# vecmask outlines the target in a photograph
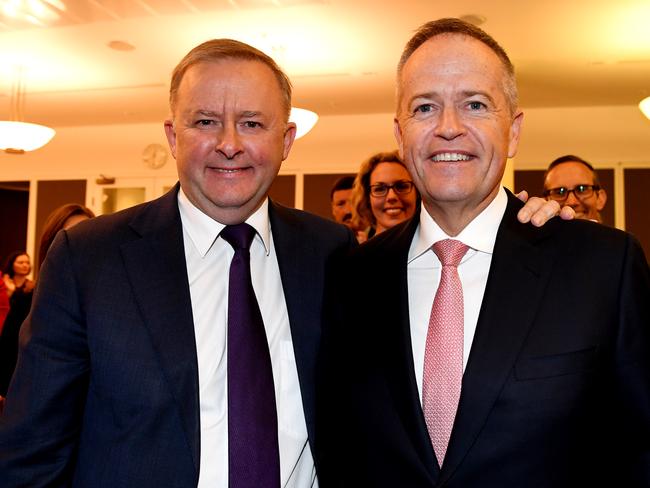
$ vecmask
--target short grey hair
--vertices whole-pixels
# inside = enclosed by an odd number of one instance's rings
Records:
[[[457,18],[443,18],[428,22],[421,26],[407,43],[400,58],[397,69],[398,101],[400,93],[400,79],[404,66],[413,53],[423,44],[430,39],[437,36],[447,34],[456,34],[471,37],[483,43],[495,53],[501,61],[505,71],[504,84],[504,91],[511,113],[515,113],[518,106],[518,93],[513,65],[504,49],[488,34],[477,26]]]

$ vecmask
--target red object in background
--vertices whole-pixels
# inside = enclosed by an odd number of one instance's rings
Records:
[[[0,335],[1,335],[4,322],[9,310],[9,300],[8,296],[6,292],[6,287],[3,279],[2,278],[2,273],[0,273]]]

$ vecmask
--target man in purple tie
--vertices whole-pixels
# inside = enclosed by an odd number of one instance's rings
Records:
[[[44,264],[30,319],[26,323],[20,360],[0,424],[0,484],[4,487],[28,486],[131,487],[305,488],[317,485],[313,456],[315,364],[320,335],[322,289],[326,264],[335,253],[344,252],[357,241],[349,230],[339,224],[273,203],[266,194],[294,140],[296,125],[288,120],[291,103],[291,83],[273,60],[253,47],[223,38],[199,45],[187,54],[173,72],[170,93],[171,118],[163,125],[177,164],[180,184],[158,200],[80,225],[59,235]]]
[[[291,86],[287,77],[270,57],[241,42],[224,39],[205,42],[188,53],[174,70],[170,88],[171,118],[163,125],[177,165],[180,183],[160,199],[112,215],[96,218],[58,235],[44,264],[30,317],[24,327],[20,357],[0,424],[0,484],[5,488],[24,486],[212,488],[305,488],[317,486],[313,454],[314,444],[316,359],[320,341],[323,286],[328,263],[355,243],[354,235],[344,226],[274,203],[266,195],[293,143],[297,127],[288,120],[291,104]],[[540,210],[543,218],[558,207],[555,203]]]
[[[541,228],[519,224],[516,215],[522,204],[500,184],[507,158],[514,158],[522,129],[523,114],[518,105],[514,69],[504,49],[483,30],[457,19],[443,19],[424,24],[407,44],[398,66],[398,102],[394,128],[401,154],[423,199],[421,214],[360,246],[340,267],[349,275],[363,278],[365,282],[337,280],[323,337],[324,377],[319,399],[317,427],[319,474],[323,487],[496,488],[650,486],[650,271],[638,242],[629,234],[584,220],[567,222],[555,218]]]

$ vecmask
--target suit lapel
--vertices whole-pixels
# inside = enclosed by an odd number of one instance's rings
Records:
[[[324,279],[322,263],[314,262],[324,257],[318,251],[318,244],[312,234],[305,231],[304,224],[292,213],[271,201],[269,211],[272,232],[288,314],[295,358],[309,438],[313,449],[314,436],[315,384],[315,365],[321,333],[322,288]]]
[[[161,367],[168,382],[181,417],[188,445],[192,453],[198,476],[200,443],[198,366],[190,295],[186,267],[182,229],[177,202],[178,185],[161,198],[145,207],[131,222],[131,227],[142,237],[122,245],[122,253],[129,280],[144,323],[150,333],[151,340],[160,360]]]
[[[432,484],[439,474],[439,470],[431,444],[422,409],[414,366],[409,314],[408,283],[407,267],[408,253],[413,236],[419,224],[419,212],[406,224],[400,227],[389,237],[395,241],[386,245],[392,250],[381,255],[381,276],[376,278],[383,283],[393,282],[396,288],[386,287],[387,293],[382,303],[398,302],[399,306],[382,308],[382,313],[387,315],[377,323],[383,323],[386,331],[383,356],[386,362],[385,374],[394,397],[394,402],[404,427],[426,471],[430,476]]]
[[[486,420],[503,385],[510,373],[530,327],[551,268],[549,257],[541,254],[533,244],[535,231],[530,224],[520,225],[516,219],[516,213],[520,206],[510,194],[508,206],[498,232],[486,288],[466,370],[464,375],[460,402],[441,477],[441,483],[451,476],[473,444]]]

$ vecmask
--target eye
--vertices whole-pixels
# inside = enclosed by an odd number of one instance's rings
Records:
[[[250,120],[252,121],[245,121],[243,125],[247,128],[261,128],[262,126],[263,125],[259,122],[255,121]]]
[[[473,111],[477,111],[482,110],[486,108],[485,104],[479,101],[470,101],[468,104],[469,109]]]
[[[414,113],[428,113],[432,111],[433,109],[433,105],[431,104],[423,104],[418,106],[414,109]]]
[[[210,119],[200,119],[196,121],[196,125],[202,127],[206,127],[210,126],[214,124],[214,121]]]

